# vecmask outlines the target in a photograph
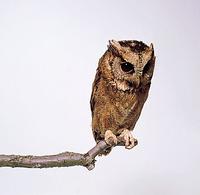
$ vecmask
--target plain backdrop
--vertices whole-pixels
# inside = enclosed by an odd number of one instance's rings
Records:
[[[36,155],[53,154],[65,151],[85,152],[95,145],[91,130],[91,116],[89,102],[92,85],[98,61],[106,49],[109,39],[123,40],[128,39],[141,40],[148,44],[153,43],[157,57],[155,71],[149,97],[134,131],[134,135],[139,141],[139,145],[132,150],[128,151],[121,147],[115,148],[109,156],[97,158],[96,168],[90,172],[83,167],[41,169],[5,168],[0,168],[0,195],[51,195],[55,194],[64,195],[68,194],[73,195],[83,194],[88,195],[119,195],[123,194],[130,195],[200,195],[200,123],[199,114],[200,104],[199,79],[200,33],[199,19],[200,15],[200,4],[198,0],[181,1],[177,0],[160,1],[152,0],[100,0],[71,1],[67,0],[32,0],[0,0],[0,154],[31,154]]]

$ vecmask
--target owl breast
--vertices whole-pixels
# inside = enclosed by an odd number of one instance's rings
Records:
[[[106,130],[111,130],[115,135],[119,135],[124,128],[131,130],[133,129],[140,115],[143,106],[148,94],[149,87],[145,89],[140,89],[137,91],[124,90],[126,91],[116,89],[116,87],[112,85],[107,83],[103,78],[100,78],[97,89],[96,88],[95,96],[94,100],[95,104],[93,112],[92,127],[94,136],[96,141],[104,139],[104,135]]]

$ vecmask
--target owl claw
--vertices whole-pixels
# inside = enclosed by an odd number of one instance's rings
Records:
[[[122,132],[119,137],[119,139],[125,143],[125,148],[128,149],[132,149],[136,144],[137,146],[137,140],[136,140],[128,129],[126,129],[123,131]]]
[[[111,132],[113,131],[107,130],[105,133],[105,141],[108,145],[113,146],[113,145],[117,145],[117,141],[118,141],[116,136]]]

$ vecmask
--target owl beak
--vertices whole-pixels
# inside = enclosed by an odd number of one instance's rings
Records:
[[[136,88],[138,88],[140,84],[140,79],[138,79],[135,84],[136,84]]]
[[[137,88],[139,87],[140,83],[140,77],[136,76],[138,77],[135,77],[133,81],[133,85]]]

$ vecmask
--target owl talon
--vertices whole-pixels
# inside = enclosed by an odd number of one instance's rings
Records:
[[[125,143],[125,148],[128,149],[132,149],[136,144],[137,146],[137,140],[136,140],[128,129],[126,129],[120,134],[119,139]]]
[[[117,145],[117,141],[118,141],[116,136],[111,132],[113,131],[107,130],[105,133],[105,141],[108,145],[113,146],[113,145]]]

